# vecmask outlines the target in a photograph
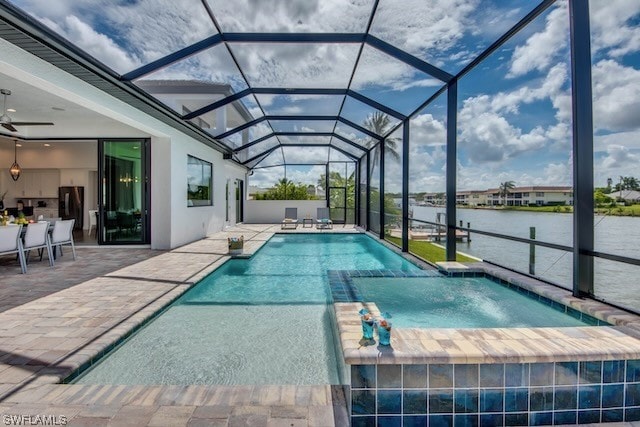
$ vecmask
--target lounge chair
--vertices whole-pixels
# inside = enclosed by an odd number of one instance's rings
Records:
[[[328,207],[321,208],[317,208],[316,224],[316,228],[320,229],[321,228],[327,228],[331,229],[333,223],[330,217],[330,212]]]
[[[281,229],[285,229],[290,228],[296,229],[298,224],[297,212],[297,208],[285,208],[285,217],[282,222],[281,227]]]

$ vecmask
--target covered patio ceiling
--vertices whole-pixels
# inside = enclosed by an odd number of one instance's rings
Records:
[[[37,28],[45,35],[68,45],[122,83],[155,99],[171,114],[222,145],[233,158],[249,168],[291,164],[322,164],[332,161],[356,161],[407,122],[446,89],[448,83],[463,76],[521,28],[553,4],[554,0],[531,2],[523,0],[485,0],[444,2],[437,0],[353,0],[320,2],[274,0],[265,2],[209,0],[149,0],[138,2],[61,2],[55,6],[34,0],[11,0],[0,5],[4,12]],[[189,100],[178,103],[173,102],[178,95]]]

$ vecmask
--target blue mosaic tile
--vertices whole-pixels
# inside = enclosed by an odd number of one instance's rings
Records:
[[[583,313],[581,320],[588,325],[595,326],[599,325],[598,324],[598,319],[595,318],[589,315]]]
[[[427,414],[427,390],[403,390],[403,413],[408,414]]]
[[[475,427],[479,426],[479,415],[477,414],[471,415],[466,414],[462,415],[455,415],[454,418],[455,426],[458,427],[462,426],[465,427]]]
[[[377,366],[377,383],[378,381],[377,388],[402,388],[402,365],[390,365],[382,364]]]
[[[622,422],[624,419],[624,413],[622,409],[603,409],[601,413],[601,422],[605,423],[606,422]]]
[[[588,361],[586,362],[580,362],[579,375],[579,384],[600,384],[602,381],[602,361]]]
[[[440,364],[431,364],[428,366],[429,388],[444,388],[453,387],[453,369],[452,365]]]
[[[578,423],[581,424],[585,424],[600,423],[600,411],[598,410],[589,410],[587,411],[579,411],[578,414]]]
[[[480,364],[480,387],[504,387],[505,365],[501,364]]]
[[[535,412],[530,414],[530,423],[532,426],[536,426],[551,425],[553,422],[553,412]]]
[[[625,397],[625,406],[629,407],[630,406],[640,406],[640,383],[636,384],[626,384]]]
[[[453,415],[428,415],[428,423],[429,427],[449,427],[453,426]]]
[[[553,422],[555,426],[556,425],[577,424],[577,411],[561,411],[559,412],[554,412]]]
[[[508,388],[504,390],[505,399],[505,403],[504,412],[520,412],[528,410],[529,400],[529,390],[526,388]]]
[[[453,394],[452,390],[444,390],[432,389],[428,391],[428,409],[430,414],[441,413],[453,413]]]
[[[577,384],[578,380],[578,362],[557,362],[555,365],[555,385],[573,385]]]
[[[624,421],[628,422],[639,421],[640,421],[640,408],[629,408],[625,409],[624,417]]]
[[[582,312],[571,307],[566,306],[568,307],[567,308],[566,313],[570,316],[577,319],[581,319],[581,317],[583,313]]]
[[[603,383],[617,383],[624,382],[625,376],[624,377],[625,365],[625,361],[604,361],[602,370],[603,376]]]
[[[584,409],[599,408],[601,400],[601,385],[593,385],[591,386],[580,386],[578,389],[578,406],[580,409]]]
[[[478,390],[470,390],[458,389],[454,391],[454,411],[457,413],[469,413],[478,412]]]
[[[512,387],[529,386],[529,364],[505,364],[505,387]]]
[[[362,415],[375,414],[376,410],[376,404],[375,391],[371,390],[351,390],[352,404],[352,415]]]
[[[577,409],[577,387],[565,386],[560,387],[556,387],[555,391],[554,408],[556,411],[560,410]]]
[[[505,413],[505,419],[504,424],[507,426],[525,426],[529,425],[529,413]]]
[[[493,389],[480,389],[480,412],[503,412],[503,403],[504,395],[503,390]]]
[[[547,386],[553,384],[554,368],[554,363],[536,363],[530,365],[530,386]]]
[[[403,365],[403,388],[427,388],[427,365]]]
[[[619,407],[623,406],[624,394],[624,385],[622,384],[608,385],[606,384],[602,386],[602,408],[608,408]]]
[[[427,416],[404,416],[403,419],[404,427],[427,427],[427,420],[428,420]]]
[[[352,416],[351,419],[351,426],[354,427],[376,427],[376,418],[371,416],[367,417],[360,417]]]
[[[376,388],[376,365],[351,365],[351,389],[364,388]]]
[[[535,388],[530,388],[530,411],[545,411],[553,409],[553,387],[539,387]]]
[[[479,369],[478,365],[474,364],[468,365],[454,365],[454,386],[457,388],[461,388],[478,387],[478,373]]]
[[[377,420],[378,422],[377,426],[380,427],[402,427],[402,417],[400,416],[379,416]]]
[[[503,418],[503,414],[480,414],[480,427],[492,427],[499,426],[504,424]]]
[[[398,390],[380,390],[380,388],[377,392],[377,396],[378,414],[400,414],[402,411],[402,391]]]
[[[640,382],[640,360],[627,360],[626,381],[628,382]]]

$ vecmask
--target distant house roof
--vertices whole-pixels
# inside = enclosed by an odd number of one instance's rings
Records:
[[[195,80],[138,80],[135,84],[150,94],[206,94],[219,95],[223,98],[234,94],[233,88],[229,84],[210,82]],[[235,101],[231,103],[235,109],[245,120],[250,121],[254,118],[241,101]]]
[[[640,201],[640,191],[630,190],[621,190],[623,191],[618,191],[608,194],[609,197],[616,199],[621,198],[628,201]]]

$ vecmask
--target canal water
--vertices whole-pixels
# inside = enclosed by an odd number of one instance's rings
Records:
[[[573,215],[569,213],[556,213],[517,211],[494,209],[457,209],[457,220],[462,221],[465,228],[469,222],[472,229],[494,232],[528,239],[530,226],[536,228],[536,240],[569,246],[573,245]],[[598,297],[640,312],[640,267],[596,258],[595,263],[595,292]],[[595,215],[595,251],[637,258],[640,257],[640,218]],[[471,232],[471,242],[459,242],[457,247],[459,251],[524,272],[529,272],[529,244],[475,234]],[[569,289],[572,285],[572,253],[536,246],[535,274]],[[413,218],[426,221],[435,222],[437,213],[445,213],[445,208],[412,206]]]

